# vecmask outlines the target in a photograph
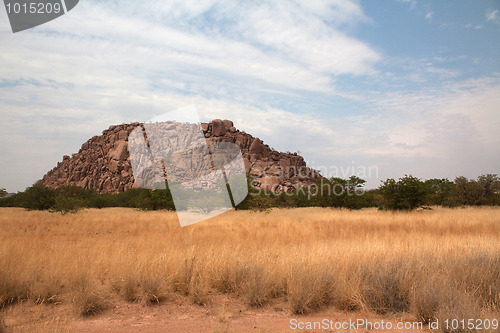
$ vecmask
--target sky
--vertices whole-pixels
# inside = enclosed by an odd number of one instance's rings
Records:
[[[408,174],[424,179],[465,177],[474,178],[482,174],[500,172],[500,2],[496,0],[445,0],[441,1],[399,0],[219,1],[207,0],[153,1],[82,0],[72,11],[46,24],[13,34],[4,8],[0,8],[0,185],[10,192],[21,191],[35,182],[67,155],[75,154],[85,141],[112,125],[148,120],[165,112],[190,105],[196,105],[202,122],[218,118],[232,120],[237,128],[260,138],[278,151],[298,151],[310,165],[326,176],[348,177],[354,174],[368,181],[367,188],[377,188],[385,178],[398,178]]]

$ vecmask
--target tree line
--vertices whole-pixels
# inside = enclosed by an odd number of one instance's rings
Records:
[[[364,190],[365,180],[355,176],[345,179],[335,177],[328,179],[318,179],[313,189],[308,190],[298,189],[291,193],[274,194],[270,192],[255,191],[255,189],[250,188],[251,195],[241,204],[241,208],[263,210],[275,207],[335,207],[353,209],[358,209],[370,207],[376,207],[387,210],[411,210],[422,207],[427,208],[433,206],[453,207],[491,205],[500,205],[500,180],[496,174],[480,175],[477,179],[468,179],[464,177],[458,177],[453,181],[446,179],[435,179],[423,180],[408,174],[397,180],[391,178],[383,181],[379,188],[372,190]]]
[[[30,210],[46,210],[64,213],[75,212],[83,208],[127,207],[145,210],[158,210],[162,209],[173,210],[174,206],[170,191],[165,189],[157,190],[152,190],[140,188],[132,188],[122,193],[117,194],[99,193],[93,189],[86,189],[72,185],[63,186],[57,189],[53,189],[42,185],[35,184],[24,191],[9,197],[0,199],[0,207],[20,207]]]
[[[278,193],[260,190],[252,186],[253,179],[248,175],[248,184],[249,194],[245,200],[238,205],[235,209],[254,210],[265,210],[275,207],[285,208],[300,207],[335,207],[353,209],[372,207],[390,210],[411,210],[422,207],[438,206],[451,207],[489,205],[500,205],[500,180],[496,174],[486,174],[474,179],[459,176],[453,181],[446,179],[435,179],[423,180],[408,174],[398,180],[386,179],[376,190],[364,190],[365,180],[355,176],[345,179],[334,177],[329,179],[319,178],[313,186],[295,189],[295,191]],[[30,210],[45,210],[64,213],[75,212],[83,208],[126,207],[147,210],[175,210],[174,202],[169,189],[153,190],[138,188],[133,188],[118,194],[101,194],[93,190],[70,185],[54,189],[36,184],[10,197],[4,197],[7,191],[0,189],[0,207],[20,207]]]

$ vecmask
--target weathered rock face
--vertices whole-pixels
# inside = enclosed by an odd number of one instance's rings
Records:
[[[92,188],[99,192],[112,193],[122,192],[134,186],[134,180],[128,154],[128,136],[140,123],[135,123],[115,126],[111,126],[108,130],[103,131],[102,135],[93,137],[83,144],[78,152],[71,157],[64,156],[62,162],[59,162],[56,167],[47,173],[38,183],[49,187],[56,188],[66,185],[75,185],[86,188]]]
[[[125,191],[130,188],[135,187],[128,149],[128,136],[140,123],[112,126],[103,132],[102,136],[95,136],[83,144],[79,152],[70,157],[64,156],[63,161],[58,163],[56,167],[47,173],[38,183],[52,188],[56,188],[66,185],[75,185],[86,188],[92,188],[101,193],[116,193]],[[279,192],[284,191],[288,192],[300,187],[311,185],[317,178],[321,177],[318,172],[307,167],[303,158],[295,153],[282,153],[274,150],[257,138],[236,129],[232,121],[216,119],[209,123],[202,123],[201,126],[207,142],[229,142],[237,144],[241,149],[247,174],[254,177],[254,185],[260,188]]]

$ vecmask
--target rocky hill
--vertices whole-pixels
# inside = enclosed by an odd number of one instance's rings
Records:
[[[134,182],[134,178],[128,150],[128,138],[130,133],[143,124],[136,123],[113,126],[103,131],[102,135],[93,137],[83,144],[78,152],[70,156],[64,156],[62,160],[37,183],[53,188],[67,185],[75,185],[86,188],[92,188],[101,193],[118,193],[137,186]],[[296,153],[284,153],[273,150],[261,140],[235,128],[232,121],[216,119],[209,123],[202,123],[201,127],[207,142],[229,142],[237,144],[241,149],[245,165],[246,172],[254,177],[254,186],[277,192],[287,192],[292,191],[296,188],[312,184],[320,176],[318,172],[306,166],[304,159]]]

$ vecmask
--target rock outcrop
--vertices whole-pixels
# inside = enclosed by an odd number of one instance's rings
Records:
[[[58,163],[56,167],[47,173],[38,183],[52,188],[56,188],[66,185],[75,185],[85,188],[92,188],[101,193],[118,193],[137,186],[134,182],[134,178],[128,149],[128,138],[131,132],[138,127],[140,123],[112,126],[99,136],[95,136],[84,143],[79,151],[71,156],[64,156],[62,161]],[[232,121],[216,119],[209,123],[202,123],[201,128],[207,142],[230,142],[240,146],[245,166],[245,171],[254,178],[254,186],[276,192],[290,192],[297,188],[312,185],[321,175],[316,171],[307,167],[303,157],[295,153],[283,153],[272,149],[258,138],[236,129]]]

